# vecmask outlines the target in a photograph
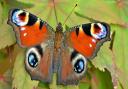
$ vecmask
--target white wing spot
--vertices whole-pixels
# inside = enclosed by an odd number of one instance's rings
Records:
[[[21,31],[24,31],[26,28],[25,27],[21,27]]]
[[[24,36],[28,35],[26,34],[28,33],[24,33]]]
[[[92,44],[89,44],[90,47],[92,47]]]
[[[96,43],[96,40],[94,39],[92,39],[92,42]]]

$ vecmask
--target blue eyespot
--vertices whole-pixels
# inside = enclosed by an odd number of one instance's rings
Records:
[[[21,16],[20,18],[21,15],[23,17],[24,15],[24,19],[27,15],[25,14],[27,13],[22,10],[14,10],[12,14],[12,15],[11,19],[14,24],[18,26],[25,26],[28,22],[28,20],[21,20]]]
[[[94,23],[94,28],[92,29],[94,32],[91,33],[92,36],[97,39],[102,39],[106,37],[107,35],[107,28],[103,25],[99,23],[95,24]],[[95,33],[95,31],[98,31],[98,32]]]
[[[97,33],[97,36],[99,39],[104,38],[106,37],[107,33],[106,29],[103,25],[101,31],[98,35]]]
[[[35,67],[38,65],[38,60],[36,54],[32,53],[31,52],[28,56],[28,62],[30,66],[34,68]]]
[[[74,65],[74,71],[78,73],[80,73],[84,71],[84,60],[82,59],[78,59]]]

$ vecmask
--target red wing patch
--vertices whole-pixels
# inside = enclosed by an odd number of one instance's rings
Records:
[[[85,57],[90,58],[95,54],[100,47],[100,44],[99,46],[96,44],[100,43],[103,44],[103,42],[108,40],[110,36],[109,35],[110,31],[109,33],[109,28],[107,24],[103,23],[90,23],[88,24],[83,24],[81,27],[73,28],[73,32],[72,30],[70,34],[69,32],[70,41],[72,42],[69,42],[75,50],[84,55]]]
[[[26,46],[28,47],[33,46],[36,44],[36,45],[39,44],[47,39],[48,35],[48,33],[46,25],[44,24],[42,28],[40,30],[39,28],[39,24],[37,23],[32,26],[24,26],[20,27],[20,41],[21,45]]]
[[[21,45],[19,46],[25,47],[29,47],[33,46],[38,45],[42,42],[46,40],[47,40],[47,38],[51,35],[53,35],[52,30],[51,32],[48,30],[51,30],[46,23],[47,22],[42,21],[41,19],[30,13],[24,10],[16,9],[14,9],[10,11],[10,15],[9,18],[8,23],[13,26],[15,33],[16,31],[17,42]]]
[[[93,53],[96,47],[96,45],[98,41],[99,40],[97,40],[94,38],[87,35],[81,30],[78,36],[77,36],[76,32],[71,32],[71,37],[70,35],[71,39],[71,42],[73,46],[73,48],[74,48],[79,52],[85,56],[88,57],[92,56]]]

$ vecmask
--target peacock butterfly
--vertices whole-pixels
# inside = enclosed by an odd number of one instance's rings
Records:
[[[78,84],[79,80],[82,78],[86,71],[87,63],[88,60],[96,56],[97,52],[102,44],[106,41],[110,39],[110,28],[108,24],[103,22],[101,22],[89,23],[76,26],[68,29],[67,28],[65,32],[63,32],[63,28],[61,23],[58,23],[58,24],[55,32],[53,29],[48,23],[44,21],[32,14],[24,10],[18,9],[12,9],[9,13],[8,24],[12,26],[16,35],[17,41],[20,46],[28,49],[26,53],[25,64],[26,71],[28,72],[33,80],[37,80],[46,82],[50,83],[51,81],[52,75],[54,72],[57,73],[57,83],[66,85],[69,84]]]

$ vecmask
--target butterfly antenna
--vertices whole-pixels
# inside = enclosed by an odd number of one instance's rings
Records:
[[[65,20],[63,24],[64,25],[71,15],[77,6],[77,4],[75,4],[75,5],[69,14]]]
[[[52,0],[53,1],[54,9],[55,16],[56,20],[57,25],[58,23],[57,12],[56,11],[55,2],[56,1]]]

